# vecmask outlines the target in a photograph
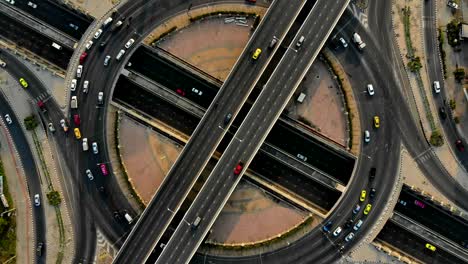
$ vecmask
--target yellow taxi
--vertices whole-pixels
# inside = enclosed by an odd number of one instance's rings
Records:
[[[374,120],[374,126],[375,128],[379,128],[380,126],[380,120],[379,116],[374,116],[373,122]]]
[[[252,58],[255,60],[257,60],[262,51],[260,48],[257,48],[253,54]]]
[[[24,78],[20,78],[19,81],[21,85],[25,88],[29,87],[28,86],[28,84]]]
[[[365,200],[366,196],[366,190],[362,190],[361,193],[360,197],[360,201],[363,202]]]
[[[427,249],[431,250],[432,251],[436,251],[436,247],[428,243],[425,244],[427,245],[425,245]]]
[[[365,214],[363,215],[368,215],[371,210],[372,206],[371,204],[367,204],[363,213]]]
[[[76,139],[80,139],[81,137],[81,133],[79,129],[80,128],[76,128],[75,127],[74,132]]]

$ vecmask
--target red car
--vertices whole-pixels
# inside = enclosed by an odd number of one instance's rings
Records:
[[[241,172],[243,168],[243,163],[241,162],[239,162],[234,169],[234,173],[235,175],[239,175]]]
[[[104,176],[108,175],[108,171],[106,165],[104,164],[100,164],[100,168],[102,173]]]
[[[418,200],[415,200],[414,203],[415,205],[421,208],[425,208],[425,204],[422,202]]]
[[[78,126],[80,125],[80,116],[77,114],[76,114],[73,116],[75,125]]]
[[[80,56],[80,60],[79,58],[80,64],[83,64],[88,54],[85,52],[83,52]]]
[[[185,91],[181,90],[183,89],[178,88],[177,90],[176,88],[176,93],[182,96],[185,96]]]
[[[459,139],[457,140],[456,140],[455,144],[458,150],[462,152],[465,150],[463,142]]]

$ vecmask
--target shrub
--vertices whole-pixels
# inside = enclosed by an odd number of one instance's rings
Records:
[[[446,57],[446,53],[444,49],[444,37],[443,32],[439,27],[438,31],[439,33],[438,37],[439,43],[439,49],[441,56],[442,63],[443,69],[444,78],[446,78],[447,74]]]
[[[450,45],[453,47],[460,45],[459,37],[459,33],[461,28],[461,23],[455,19],[448,23],[447,26],[447,37],[449,45]]]
[[[456,104],[455,100],[451,99],[449,102],[449,105],[452,110],[455,110],[456,108]]]
[[[456,124],[459,124],[460,122],[460,118],[457,116],[456,115],[453,119]]]
[[[410,71],[415,72],[419,71],[422,67],[422,62],[421,64],[420,57],[418,56],[413,58],[408,62],[408,66],[410,70]]]
[[[439,131],[435,129],[431,135],[430,142],[431,145],[436,146],[442,146],[444,143],[443,138]]]

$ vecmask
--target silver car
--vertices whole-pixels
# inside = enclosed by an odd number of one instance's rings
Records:
[[[85,171],[86,175],[90,181],[94,180],[94,177],[90,169],[88,169]]]

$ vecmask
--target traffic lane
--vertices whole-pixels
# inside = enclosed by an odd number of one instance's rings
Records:
[[[34,218],[34,225],[36,248],[38,243],[44,242],[43,253],[42,257],[36,256],[37,263],[46,263],[45,258],[46,254],[45,254],[47,246],[46,233],[45,214],[43,208],[47,204],[47,200],[43,194],[42,196],[41,181],[33,156],[32,151],[29,147],[29,144],[23,131],[19,124],[20,120],[17,119],[7,100],[1,92],[0,95],[0,113],[6,126],[5,129],[8,129],[13,140],[16,149],[19,155],[27,181],[30,198],[30,201]],[[40,206],[35,206],[34,195],[39,193],[40,201]],[[12,124],[8,125],[5,119],[5,114],[8,114],[12,120]]]
[[[250,65],[250,60],[251,59],[247,60],[247,68],[246,66],[242,67],[242,61],[239,66],[235,68],[232,74],[235,76],[237,69],[244,72],[248,69],[247,74],[242,74],[242,77],[245,78],[243,84],[239,86],[242,87],[246,87],[243,89],[247,89],[250,87],[245,85],[247,82],[251,82],[251,79],[257,75],[254,75],[255,69],[255,67],[259,66],[260,61],[263,61],[262,57],[259,58],[259,63],[257,63],[254,67],[254,69],[252,72]],[[183,160],[184,154],[184,153],[188,153],[190,158],[190,156],[205,156],[200,154],[200,152],[206,152],[212,149],[212,148],[208,147],[213,144],[205,144],[203,145],[204,149],[200,149],[201,146],[196,146],[200,144],[201,140],[200,139],[195,143],[194,144],[194,148],[197,150],[190,153],[191,152],[184,152],[182,153],[180,158],[178,158]],[[224,101],[228,101],[232,98],[230,92],[227,97],[225,95],[223,99],[223,94],[225,94],[226,89],[222,89],[224,90],[221,90],[220,95],[218,97],[221,105]],[[202,128],[209,128],[204,130],[210,130],[212,131],[211,127],[217,127],[219,121],[224,118],[224,114],[220,115],[218,113],[219,119],[218,117],[216,121],[213,121],[217,123],[213,125],[214,126],[209,125]],[[235,82],[235,80],[239,81],[238,78],[228,78],[228,79],[225,85],[228,86],[231,79]],[[240,100],[233,100],[234,102],[227,108],[234,108],[234,104],[238,104],[238,101],[242,101]],[[175,200],[175,196],[170,196],[168,204]],[[186,176],[182,181],[182,185],[187,183],[186,182],[189,180]],[[201,160],[200,158],[194,162],[202,163],[206,160]],[[190,166],[189,164],[189,169],[193,171],[194,171],[195,165]],[[210,134],[214,132],[208,133],[211,131],[207,131],[204,136],[211,136]],[[211,112],[210,111],[205,115],[209,116]],[[189,142],[186,147],[187,149],[190,145],[190,142]],[[277,24],[274,29],[278,31]],[[167,176],[169,177],[168,179],[172,178],[176,178],[174,177]],[[291,4],[288,8],[292,9]],[[255,42],[255,39],[250,42]],[[194,133],[195,134],[197,133],[197,129]],[[241,94],[237,96],[242,96],[242,92]],[[181,171],[185,168],[181,168],[181,170],[179,171]],[[233,92],[234,88],[233,90],[232,88],[231,93]],[[279,8],[277,9],[273,9],[275,10],[279,10]],[[284,14],[284,10],[282,10],[283,12],[283,16]],[[221,133],[221,129],[220,131],[217,133]],[[191,161],[192,160],[187,161],[190,163]],[[164,211],[166,211],[166,210],[164,206]],[[162,186],[163,188],[164,184],[164,182]],[[222,105],[226,105],[228,104],[224,104]],[[169,195],[168,193],[166,196]],[[172,206],[167,206],[170,207]]]
[[[20,9],[34,17],[45,22],[46,23],[71,36],[77,40],[79,40],[93,21],[91,17],[78,12],[78,11],[58,2],[48,0],[44,1],[15,0],[14,6]],[[29,2],[36,3],[35,7],[28,5]],[[69,25],[73,23],[73,26]]]
[[[305,65],[310,62],[306,59],[314,57],[311,53],[317,54],[317,50],[313,49],[321,40],[317,40],[317,36],[321,36],[325,34],[319,32],[309,44],[308,49],[302,52],[299,62],[293,66],[290,61],[296,62],[297,55],[296,51],[287,51],[267,84],[263,89],[257,100],[223,155],[189,210],[186,215],[186,221],[190,223],[195,219],[196,212],[211,212],[212,209],[207,207],[212,205],[216,209],[214,213],[208,216],[210,220],[222,207],[221,205],[229,198],[229,194],[224,196],[221,202],[219,200],[221,193],[232,192],[240,177],[231,171],[240,161],[245,161],[251,159],[251,153],[254,153],[260,145],[259,143],[252,144],[249,142],[262,142],[266,136],[266,133],[256,133],[259,131],[269,130],[269,127],[263,128],[267,125],[271,126],[278,115],[270,115],[273,109],[277,110],[282,108],[284,100],[292,93],[288,89],[287,84],[297,83],[300,76],[304,70],[299,70],[295,65]],[[189,227],[182,223],[176,230],[176,241],[188,241],[183,245],[187,248],[191,247],[196,249],[206,232],[199,232],[198,235],[192,234]],[[162,261],[177,262],[190,258],[194,251],[184,249],[178,256],[174,255],[180,245],[176,245],[175,250],[170,249],[175,240],[171,239],[161,254]],[[309,15],[303,27],[308,29],[307,36],[311,35],[312,31],[317,31],[314,27],[324,13],[320,13],[314,16],[314,8]],[[309,22],[311,17],[317,18],[310,27]],[[317,3],[321,8],[326,9],[328,4],[321,5]],[[286,86],[279,89],[277,84],[284,84]],[[204,231],[214,222],[214,218],[210,224],[205,226]],[[264,109],[266,105],[270,106],[269,112]],[[275,83],[276,85],[271,88],[270,83]],[[249,125],[257,124],[254,129]],[[183,235],[177,237],[178,232]],[[301,35],[298,32],[296,39]],[[246,167],[249,162],[245,162]],[[248,124],[247,129],[245,124]]]
[[[441,248],[436,247],[436,251],[432,251],[426,248],[426,243],[434,244],[421,238],[417,235],[410,232],[396,224],[390,220],[385,224],[383,228],[378,235],[376,239],[386,242],[419,260],[423,261],[426,263],[463,263],[463,261],[445,251]]]

